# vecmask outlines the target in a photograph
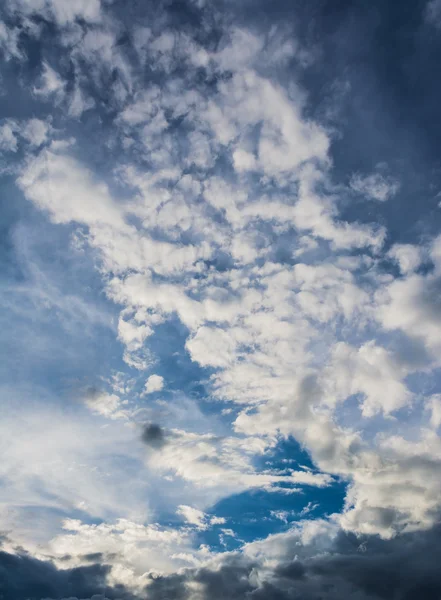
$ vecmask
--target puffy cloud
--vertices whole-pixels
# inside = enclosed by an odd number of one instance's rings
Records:
[[[376,317],[386,330],[400,330],[407,335],[413,338],[422,340],[430,353],[434,353],[435,359],[439,343],[439,336],[440,332],[439,317],[438,295],[441,281],[437,273],[425,275],[410,273],[406,278],[393,280],[377,293],[377,306]]]
[[[31,161],[18,182],[29,199],[33,201],[39,208],[48,212],[55,223],[68,223],[72,221],[88,225],[95,225],[101,228],[114,224],[123,226],[123,216],[111,197],[107,188],[104,184],[94,182],[92,173],[80,165],[72,158],[50,150],[44,150],[37,158]],[[94,203],[90,202],[90,195],[94,195]]]
[[[123,410],[123,404],[118,396],[114,394],[108,394],[95,390],[90,390],[86,395],[84,401],[87,407],[93,412],[102,416],[113,419],[123,418],[127,418],[127,412]]]
[[[0,127],[0,149],[3,151],[16,152],[18,146],[16,134],[16,128],[13,123],[9,123],[7,122]]]
[[[406,406],[411,401],[411,395],[404,382],[407,372],[398,361],[384,349],[370,342],[357,349],[343,343],[337,344],[325,376],[329,380],[331,389],[327,389],[327,401],[334,402],[342,401],[355,394],[362,394],[364,398],[361,405],[362,414],[368,417],[382,411],[386,414]]]
[[[422,250],[420,247],[410,244],[394,244],[388,253],[391,259],[398,263],[400,270],[403,275],[413,272],[421,265],[423,259]]]
[[[148,394],[160,391],[164,388],[164,381],[163,377],[154,374],[154,375],[149,376],[149,377],[146,382],[145,387],[145,393]]]
[[[108,585],[123,584],[140,593],[147,580],[147,574],[170,573],[179,568],[197,565],[208,556],[204,548],[199,551],[193,548],[191,533],[187,529],[181,530],[165,528],[153,523],[147,525],[125,519],[119,519],[114,522],[104,522],[97,525],[92,525],[68,518],[63,524],[64,531],[51,540],[50,549],[51,554],[58,564],[77,566],[87,563],[89,554],[100,553],[107,564],[113,566],[106,581]]]
[[[19,140],[26,143],[32,148],[38,148],[48,140],[48,135],[51,129],[50,125],[46,122],[40,119],[34,118],[20,122],[12,120],[7,120],[0,128],[0,150],[8,152],[17,152],[19,145]]]

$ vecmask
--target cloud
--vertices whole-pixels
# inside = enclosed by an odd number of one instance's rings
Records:
[[[160,391],[163,389],[164,385],[164,381],[163,377],[154,374],[154,375],[149,376],[149,377],[146,382],[145,387],[145,393],[148,394]]]
[[[438,28],[441,24],[441,4],[440,0],[431,0],[426,4],[425,17],[428,22]]]
[[[8,0],[6,5],[8,10],[13,13],[25,14],[30,15],[41,14],[48,18],[53,19],[59,26],[65,26],[73,22],[78,19],[82,19],[88,22],[95,22],[100,20],[101,16],[101,4],[100,0],[73,0],[67,4],[61,0]]]
[[[182,574],[159,578],[151,581],[146,589],[152,599],[163,597],[164,592],[171,599],[192,598],[196,592],[201,599],[240,598],[246,597],[288,599],[295,598],[336,600],[344,596],[362,599],[388,600],[421,596],[435,600],[439,594],[441,585],[437,571],[437,562],[440,551],[436,529],[426,533],[409,534],[392,541],[382,542],[375,538],[366,537],[362,540],[337,532],[330,537],[315,535],[306,543],[301,543],[302,533],[295,529],[285,534],[275,536],[260,544],[259,554],[255,553],[259,544],[248,544],[243,555],[228,555],[214,568],[204,568]],[[265,563],[264,555],[270,562]]]
[[[64,88],[65,84],[57,72],[45,61],[42,66],[42,70],[39,82],[33,90],[35,95],[47,99],[52,95],[57,99],[61,98],[64,92]]]
[[[28,141],[31,146],[38,147],[47,141],[50,128],[48,124],[40,119],[33,118],[28,121],[22,132],[23,137]]]
[[[107,581],[108,585],[124,584],[132,590],[141,593],[149,574],[164,573],[171,573],[180,568],[198,565],[207,558],[206,550],[193,548],[192,534],[187,529],[181,530],[162,527],[155,523],[145,524],[124,519],[119,519],[113,522],[104,522],[97,525],[84,523],[79,520],[69,519],[63,522],[64,531],[51,540],[50,551],[55,561],[60,565],[78,566],[89,563],[88,555],[92,552],[101,552],[109,567]]]
[[[101,594],[104,587],[108,598],[137,598],[147,594],[148,598],[190,599],[196,595],[202,600],[229,597],[238,599],[246,597],[287,599],[301,597],[307,600],[314,600],[319,597],[335,600],[347,595],[362,600],[391,600],[395,598],[423,597],[432,600],[438,598],[441,588],[438,571],[440,550],[438,529],[405,535],[388,542],[367,536],[361,539],[341,532],[316,528],[314,534],[308,533],[309,523],[302,529],[294,528],[284,534],[273,536],[264,541],[245,545],[244,553],[227,553],[213,564],[168,575],[153,574],[145,579],[146,590],[111,585],[111,564],[58,569],[51,564],[25,555],[20,556],[1,552],[0,559],[4,595],[7,600],[23,600],[31,595],[39,600],[45,597],[68,597],[89,598],[95,594]],[[122,525],[115,528],[115,533],[128,535],[130,530],[122,529]],[[137,536],[140,541],[145,534],[140,529]]]
[[[4,58],[8,61],[14,58],[19,60],[23,58],[23,54],[19,47],[19,40],[20,32],[19,28],[15,27],[8,27],[5,22],[0,21],[0,47],[2,51]]]
[[[12,120],[6,120],[0,128],[0,151],[16,153],[19,148],[19,143],[24,142],[29,148],[38,148],[47,141],[51,130],[50,124],[38,118],[34,118],[20,122]]]
[[[337,344],[334,348],[332,360],[328,367],[327,375],[331,385],[335,389],[327,389],[329,402],[336,402],[344,400],[354,394],[363,394],[364,398],[361,405],[362,414],[367,417],[371,417],[380,411],[388,414],[409,404],[412,397],[404,381],[407,372],[398,361],[384,349],[370,342],[356,350],[343,343]]]
[[[441,423],[441,396],[437,394],[430,397],[429,405],[431,412],[430,424],[436,429],[440,427]]]
[[[406,278],[393,280],[377,293],[377,318],[385,330],[400,330],[408,336],[417,340],[422,339],[429,353],[436,353],[439,346],[439,321],[438,317],[439,311],[437,299],[438,291],[441,281],[436,273],[425,275],[410,273]]]
[[[12,152],[16,152],[18,147],[16,133],[15,134],[16,129],[13,123],[4,123],[0,128],[0,149],[4,151]]]
[[[400,186],[397,181],[390,177],[386,177],[378,173],[364,176],[357,173],[352,176],[350,182],[351,189],[359,194],[363,195],[369,199],[384,202],[388,200],[398,192]]]
[[[416,271],[423,261],[423,255],[422,250],[420,247],[410,244],[394,244],[388,253],[391,259],[398,263],[400,270],[403,275]]]
[[[58,598],[65,597],[88,598],[101,594],[106,585],[106,579],[111,567],[98,564],[70,569],[59,570],[51,562],[39,560],[25,554],[10,554],[0,551],[0,578],[2,585],[2,593],[5,600],[24,600],[31,597],[39,600],[43,598]],[[132,597],[121,587],[117,593],[123,597]],[[113,597],[116,592],[110,589],[105,591],[109,598]]]
[[[184,519],[186,523],[193,525],[198,529],[206,529],[209,527],[210,521],[205,513],[193,507],[188,506],[184,505],[180,505],[176,513]]]
[[[105,417],[112,419],[127,418],[128,414],[123,408],[124,405],[120,398],[115,394],[110,394],[97,390],[91,389],[85,394],[84,402],[91,411]]]

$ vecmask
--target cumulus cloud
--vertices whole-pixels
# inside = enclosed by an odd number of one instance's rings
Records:
[[[177,514],[180,516],[190,525],[194,525],[197,529],[204,530],[209,528],[210,526],[223,524],[227,521],[223,518],[214,516],[210,516],[203,512],[193,507],[185,505],[181,505],[178,507]]]
[[[251,595],[257,598],[303,598],[313,600],[319,597],[336,600],[344,596],[356,597],[361,600],[402,598],[422,596],[435,600],[440,592],[440,582],[437,570],[439,547],[436,540],[438,533],[436,529],[426,533],[410,534],[386,542],[370,537],[360,539],[337,532],[328,531],[318,528],[312,533],[305,528],[303,532],[295,529],[284,535],[275,536],[261,543],[246,545],[243,555],[228,555],[216,565],[169,576],[153,578],[147,585],[148,596],[154,599],[163,597],[184,599],[195,597],[215,599],[224,597],[241,598]]]
[[[149,377],[146,382],[145,387],[145,393],[148,394],[160,391],[164,388],[164,381],[163,377],[155,374],[150,376]]]
[[[102,416],[113,419],[126,418],[128,413],[123,410],[123,403],[119,397],[115,394],[107,394],[101,391],[92,389],[87,392],[84,399],[86,406],[93,412]]]
[[[92,525],[68,518],[63,524],[64,531],[51,540],[50,553],[58,565],[80,566],[87,564],[91,553],[101,553],[103,562],[109,564],[107,581],[108,585],[125,585],[133,591],[141,593],[149,574],[170,573],[179,568],[200,565],[207,557],[207,550],[203,548],[199,550],[193,548],[191,532],[187,529],[181,530],[162,527],[154,523],[146,525],[125,519],[119,519],[114,522],[105,522],[98,525]]]
[[[416,271],[423,261],[423,253],[420,247],[410,244],[394,244],[388,253],[391,259],[395,261],[398,265],[402,274],[406,275],[407,274]]]

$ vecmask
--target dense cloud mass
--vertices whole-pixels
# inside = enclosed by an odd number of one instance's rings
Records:
[[[155,599],[396,600],[437,599],[441,596],[439,531],[441,508],[441,172],[439,154],[441,85],[436,77],[441,57],[441,3],[437,0],[402,1],[212,0],[4,0],[0,7],[0,348],[0,598],[7,600],[150,598]]]
[[[180,574],[151,577],[145,588],[136,595],[121,586],[107,587],[104,579],[110,567],[98,564],[74,569],[57,570],[49,563],[23,555],[0,554],[0,581],[6,600],[23,600],[30,598],[84,597],[135,600],[139,598],[176,600],[196,598],[206,600],[251,598],[284,600],[289,599],[316,600],[324,598],[332,600],[348,597],[364,600],[411,600],[418,598],[437,600],[441,592],[439,527],[426,532],[405,535],[390,541],[367,537],[361,539],[339,532],[328,552],[316,556],[292,558],[273,567],[266,567],[259,573],[258,569],[263,567],[261,561],[234,555],[229,556],[215,570],[205,567]],[[287,557],[293,557],[294,543],[291,548],[286,547]]]
[[[73,569],[58,570],[50,563],[39,560],[26,555],[13,555],[1,551],[0,556],[0,581],[2,597],[6,600],[15,600],[29,598],[51,598],[74,597],[81,598],[92,597],[100,593],[105,587],[105,581],[109,568],[104,565],[95,565]]]

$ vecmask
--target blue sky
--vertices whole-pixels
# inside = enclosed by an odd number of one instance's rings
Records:
[[[363,583],[378,556],[411,556],[416,543],[433,555],[441,505],[441,381],[440,377],[441,185],[438,64],[441,57],[441,1],[400,2],[249,0],[238,4],[230,1],[6,0],[0,9],[0,416],[0,509],[1,557],[19,573],[4,583],[6,600],[30,597],[19,568],[54,579],[36,598],[90,597],[94,594],[200,599],[222,597],[333,598],[355,593],[360,598],[407,598],[404,587],[387,593]],[[356,582],[346,574],[331,588],[323,560],[356,561],[369,548]],[[66,589],[68,573],[83,573],[86,586]],[[210,587],[220,573],[229,573],[224,582]],[[425,589],[416,571],[414,589]]]

